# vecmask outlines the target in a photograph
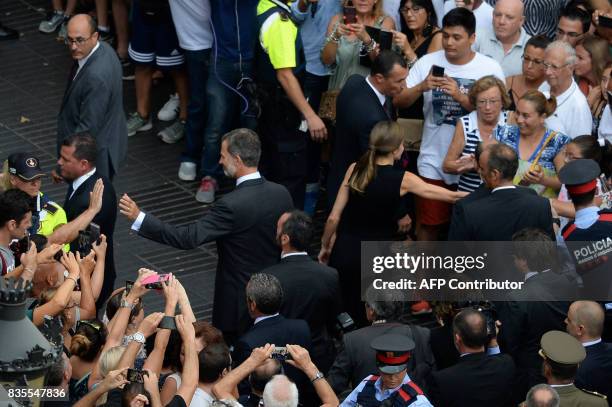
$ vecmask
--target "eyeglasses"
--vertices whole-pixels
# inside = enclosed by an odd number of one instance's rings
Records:
[[[416,14],[423,10],[424,8],[420,6],[414,6],[412,7],[404,7],[400,8],[400,12],[404,14],[408,14],[409,11],[412,11],[413,14]]]
[[[532,64],[537,66],[539,65],[543,65],[543,61],[539,59],[535,59],[525,55],[523,55],[522,58],[523,62],[526,62],[528,65],[529,66]]]
[[[583,34],[575,32],[566,32],[559,28],[558,28],[556,32],[557,39],[560,39],[567,36],[568,37],[573,39],[577,39],[583,35]]]
[[[70,45],[75,44],[78,46],[80,46],[82,45],[90,39],[91,39],[93,35],[87,38],[79,37],[75,39],[69,38],[71,37],[66,37],[64,41],[66,45]]]
[[[103,326],[101,322],[96,320],[80,320],[77,322],[76,329],[77,333],[83,325],[88,326],[92,328],[96,331],[99,332],[102,328]]]
[[[501,103],[501,99],[483,99],[481,100],[477,100],[476,102],[479,107],[484,107],[490,104],[492,106],[494,106],[500,103]]]
[[[545,62],[543,62],[543,66],[548,70],[549,69],[553,71],[557,71],[570,64],[567,63],[560,66],[557,66],[553,64]]]

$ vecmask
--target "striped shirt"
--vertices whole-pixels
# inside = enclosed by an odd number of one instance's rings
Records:
[[[478,127],[477,112],[475,111],[460,118],[464,132],[464,147],[461,155],[470,155],[475,153],[478,143],[482,141]],[[472,192],[479,187],[482,181],[477,171],[470,171],[460,175],[458,183],[458,190],[468,192]],[[498,122],[498,126],[506,124],[507,118],[507,111],[501,111]],[[494,134],[494,128],[492,134]]]

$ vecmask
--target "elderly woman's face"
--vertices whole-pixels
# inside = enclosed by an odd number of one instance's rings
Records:
[[[498,86],[493,87],[479,93],[476,98],[476,103],[477,113],[480,119],[489,123],[496,122],[502,109],[502,96]]]

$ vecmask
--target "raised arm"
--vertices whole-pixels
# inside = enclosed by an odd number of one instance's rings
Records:
[[[333,390],[327,381],[322,375],[317,366],[313,363],[307,350],[298,345],[287,344],[287,349],[292,356],[292,360],[286,360],[287,363],[301,370],[309,379],[312,383],[318,396],[322,402],[321,406],[330,407],[335,407],[339,405],[339,401]]]
[[[92,280],[92,290],[94,297],[95,301],[97,301],[100,295],[101,290],[103,285],[105,265],[106,261],[107,239],[105,235],[101,233],[100,243],[95,242],[92,244],[92,248],[95,254],[95,266],[91,280]]]
[[[92,273],[95,267],[94,253],[92,252],[84,258],[80,260],[80,256],[77,252],[77,260],[79,260],[81,294],[79,304],[81,319],[90,319],[96,317],[96,307],[92,284]]]
[[[418,196],[428,199],[437,200],[450,203],[454,203],[459,199],[467,195],[467,192],[451,191],[441,187],[427,183],[417,176],[409,172],[405,172],[402,182],[400,192],[402,196],[408,193],[412,193]]]
[[[186,405],[190,405],[192,399],[198,384],[199,376],[199,361],[195,341],[195,331],[193,323],[186,321],[182,315],[176,316],[176,324],[184,345],[184,362],[181,377],[181,383],[176,394],[182,397]]]
[[[69,243],[78,237],[79,231],[86,229],[89,224],[99,212],[102,206],[104,187],[102,179],[98,179],[95,184],[92,192],[90,192],[90,200],[89,207],[76,218],[70,222],[62,225],[55,230],[51,235],[47,237],[49,243],[55,243],[62,244]]]

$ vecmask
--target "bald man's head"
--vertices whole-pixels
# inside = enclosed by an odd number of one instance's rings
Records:
[[[73,59],[79,60],[89,55],[97,43],[98,39],[98,34],[96,30],[96,24],[94,19],[90,15],[84,14],[77,14],[70,19],[67,26],[67,35],[66,40],[72,55]]]
[[[299,397],[296,385],[283,375],[276,375],[266,384],[263,395],[263,399],[265,407],[297,407]]]
[[[593,301],[577,301],[572,303],[568,311],[568,315],[566,321],[566,326],[567,332],[582,342],[592,341],[590,340],[600,339],[603,331],[605,315],[604,311],[601,305]]]
[[[503,42],[509,41],[514,43],[519,40],[521,27],[524,22],[524,6],[522,0],[499,0],[496,4],[493,13],[493,27],[497,39]]]

